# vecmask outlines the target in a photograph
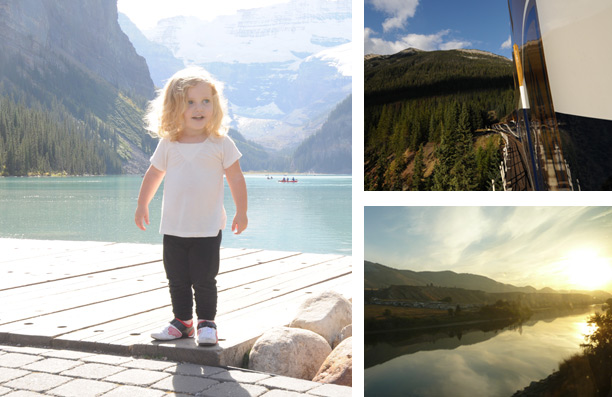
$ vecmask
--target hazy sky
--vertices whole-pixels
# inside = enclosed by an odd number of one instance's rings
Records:
[[[511,58],[510,43],[510,18],[506,0],[469,0],[465,1],[449,0],[365,0],[364,19],[364,53],[391,54],[412,46],[423,50],[441,50],[463,48],[480,49]]]
[[[559,289],[570,288],[585,289],[604,288],[612,290],[612,207],[365,207],[364,228],[365,259],[395,268],[423,271],[452,270],[456,272],[480,274],[502,282],[520,286],[531,285],[537,288],[550,287]]]
[[[220,1],[184,0],[118,0],[118,8],[119,12],[126,14],[130,19],[134,23],[142,30],[154,27],[158,20],[179,15],[183,15],[196,16],[204,20],[211,20],[220,15],[229,15],[234,14],[241,9],[247,9],[258,8],[281,3],[288,3],[290,0],[242,0]]]

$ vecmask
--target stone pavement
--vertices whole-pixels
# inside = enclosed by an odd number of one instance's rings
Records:
[[[23,397],[44,395],[66,397],[72,396],[79,397],[97,396],[116,397],[152,397],[169,395],[180,396],[226,396],[230,397],[255,396],[270,397],[283,396],[340,397],[351,396],[352,388],[344,386],[331,385],[233,368],[216,367],[151,359],[45,348],[0,345],[0,397]]]

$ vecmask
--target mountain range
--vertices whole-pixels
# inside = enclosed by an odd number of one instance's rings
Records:
[[[0,0],[0,175],[98,174],[143,173],[148,166],[148,159],[157,142],[145,133],[142,120],[145,107],[162,81],[192,61],[174,56],[196,42],[176,41],[171,49],[148,39],[117,12],[117,6],[113,1],[95,0],[84,2],[34,0],[22,1]],[[295,39],[295,53],[279,51],[296,59],[273,60],[262,54],[261,63],[215,62],[203,64],[224,79],[235,122],[230,132],[244,156],[241,161],[244,171],[342,173],[350,170],[351,136],[351,106],[341,106],[341,102],[349,100],[351,81],[345,61],[348,39],[337,34],[337,28],[351,20],[343,2],[329,2],[329,7],[318,10],[302,1],[294,1],[277,9],[277,17],[256,23],[265,10],[238,13],[239,23],[226,18],[228,47],[233,47],[232,34],[245,41],[244,34],[255,34],[250,40],[277,53],[273,46],[279,36]],[[202,21],[180,18],[161,22],[169,39],[169,26],[176,21],[176,37],[182,37],[180,28],[200,29]],[[289,34],[291,26],[311,43],[305,47],[298,45],[297,36]],[[292,161],[295,150],[310,136],[319,136],[300,148],[299,157],[308,161]],[[265,138],[256,142],[248,136],[251,131],[260,131]],[[312,161],[320,149],[328,158],[314,165]],[[321,139],[321,129],[331,123],[337,128],[326,127],[327,141]],[[279,108],[277,116],[265,115],[264,110]],[[245,117],[249,113],[262,113],[260,118]],[[180,25],[187,20],[199,25]],[[333,111],[338,123],[329,118]],[[275,35],[262,37],[273,30]],[[325,25],[331,26],[324,35]]]
[[[146,58],[156,85],[162,86],[167,78],[184,65],[200,65],[224,83],[234,122],[232,127],[240,131],[247,139],[252,140],[270,150],[293,149],[322,126],[331,110],[351,93],[351,3],[347,1],[305,0],[294,0],[285,3],[246,10],[239,10],[236,14],[219,16],[210,21],[204,21],[193,16],[178,16],[160,20],[154,28],[141,31],[124,15],[120,16],[119,22],[139,53]]]
[[[449,288],[458,288],[466,290],[481,291],[488,293],[535,293],[546,294],[565,293],[582,294],[586,293],[590,296],[606,299],[610,297],[609,293],[601,291],[581,291],[577,290],[567,291],[560,291],[547,287],[540,289],[529,286],[518,287],[510,284],[504,284],[484,276],[466,273],[458,273],[451,271],[424,271],[400,270],[364,260],[364,288],[369,289],[379,289],[397,286],[417,286],[424,287],[429,286]]]
[[[531,286],[519,287],[508,284],[503,284],[484,276],[465,273],[456,273],[452,271],[425,271],[417,272],[409,270],[401,270],[392,268],[376,263],[364,261],[364,272],[365,288],[383,288],[395,285],[427,286],[431,284],[440,287],[447,287],[460,288],[472,290],[479,290],[490,293],[509,292],[524,292],[531,293],[538,291]]]

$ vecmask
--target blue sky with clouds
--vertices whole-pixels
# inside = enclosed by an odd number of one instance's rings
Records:
[[[364,19],[364,54],[372,53],[384,55],[398,52],[409,47],[413,47],[429,51],[462,48],[483,50],[511,58],[510,33],[510,23],[507,0],[365,0]]]
[[[502,282],[520,286],[531,285],[537,288],[549,287],[563,289],[594,287],[601,288],[605,284],[612,292],[612,207],[365,207],[364,218],[364,259],[391,267],[419,271],[429,270],[433,271],[450,270],[460,273],[480,274]]]

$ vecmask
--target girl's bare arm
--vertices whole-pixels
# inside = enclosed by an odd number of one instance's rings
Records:
[[[140,190],[138,200],[138,204],[135,215],[135,224],[142,230],[146,230],[144,223],[149,226],[149,211],[148,206],[159,187],[165,175],[165,171],[160,170],[151,165],[145,174]]]
[[[248,224],[247,211],[247,192],[245,179],[238,160],[225,170],[226,177],[236,208],[236,212],[232,224],[232,230],[236,234],[240,234],[246,229]]]

